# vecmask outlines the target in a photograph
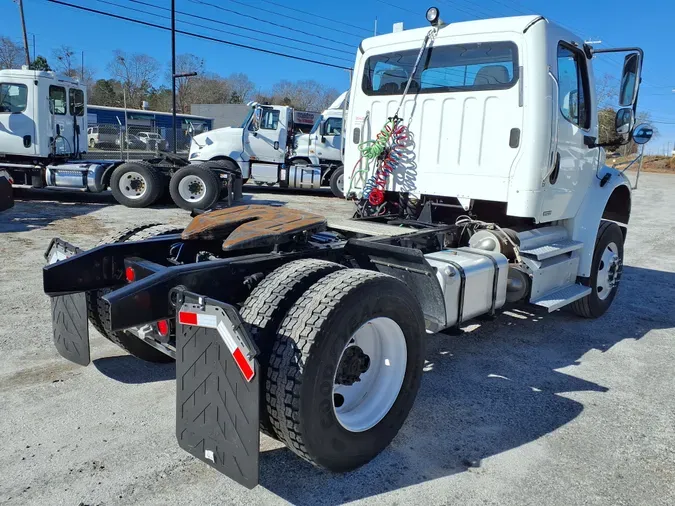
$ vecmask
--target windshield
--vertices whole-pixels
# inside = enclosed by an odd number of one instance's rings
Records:
[[[518,78],[518,49],[514,42],[487,42],[431,47],[422,59],[411,82],[409,91],[413,93],[431,93],[507,89],[514,85]],[[419,51],[415,49],[372,56],[366,60],[362,85],[363,91],[368,95],[402,95],[415,63]]]
[[[254,112],[254,108],[251,108],[248,113],[245,119],[241,125],[240,128],[246,128]]]
[[[318,116],[310,131],[310,134],[312,134],[316,133],[323,119],[323,116],[321,115],[319,116]]]

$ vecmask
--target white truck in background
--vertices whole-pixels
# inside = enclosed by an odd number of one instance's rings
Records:
[[[281,187],[309,189],[316,189],[328,184],[335,196],[344,197],[343,166],[341,161],[342,125],[348,92],[344,92],[318,119],[309,134],[298,134],[293,121],[294,109],[288,106],[251,104],[251,111],[240,127],[227,127],[213,130],[194,136],[190,147],[189,160],[194,163],[218,160],[240,170],[245,181],[252,177],[258,185],[273,185],[278,183]]]
[[[210,209],[225,193],[224,188],[232,184],[231,198],[239,198],[241,190],[241,173],[217,161],[198,164],[192,164],[178,156],[166,153],[151,159],[134,161],[114,160],[83,160],[82,156],[90,145],[107,142],[114,143],[114,138],[105,139],[87,125],[86,87],[77,81],[50,71],[35,71],[24,67],[20,69],[0,70],[0,169],[7,172],[15,184],[50,189],[87,191],[97,193],[110,189],[116,201],[128,207],[148,207],[168,193],[176,204],[185,209]]]

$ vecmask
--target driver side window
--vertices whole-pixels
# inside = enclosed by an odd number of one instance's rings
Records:
[[[264,109],[263,111],[260,128],[268,130],[276,130],[278,125],[280,112],[278,110],[270,109]]]
[[[325,125],[325,136],[337,136],[341,135],[342,125],[342,118],[327,118]]]
[[[567,120],[583,129],[590,128],[590,120],[587,102],[587,92],[588,88],[585,56],[579,51],[573,49],[565,44],[561,43],[558,46],[557,60],[559,95],[558,99],[561,113]]]

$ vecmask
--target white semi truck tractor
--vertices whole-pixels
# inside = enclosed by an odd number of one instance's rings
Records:
[[[346,91],[317,120],[309,134],[297,134],[293,119],[295,111],[291,106],[263,105],[252,102],[250,112],[240,127],[225,127],[194,136],[191,144],[189,158],[191,162],[218,160],[240,170],[245,181],[252,177],[259,186],[265,184],[291,188],[317,189],[323,186],[330,186],[333,193],[339,197],[344,197],[343,186],[343,166],[341,161],[342,125],[347,97]]]
[[[598,141],[598,106],[592,62],[608,53],[624,53],[614,139],[606,144],[646,143],[653,133],[649,125],[634,125],[643,54],[639,48],[596,50],[577,35],[539,15],[445,24],[433,7],[426,14],[431,26],[366,39],[361,43],[355,61],[345,133],[345,190],[356,203],[356,219],[328,219],[302,210],[252,205],[200,214],[182,231],[147,225],[123,232],[109,243],[85,252],[57,238],[49,247],[43,277],[45,292],[52,297],[55,347],[65,358],[86,366],[90,361],[87,317],[102,334],[136,356],[153,362],[176,360],[176,432],[179,445],[200,460],[250,488],[258,484],[260,431],[281,442],[300,458],[334,472],[350,471],[368,463],[390,444],[408,416],[422,381],[427,334],[442,331],[458,333],[475,318],[514,305],[538,307],[541,312],[569,308],[571,317],[598,318],[608,311],[620,288],[625,240],[630,218],[632,184],[623,173],[605,165],[604,147]],[[263,126],[288,125],[288,116],[278,109],[263,107],[257,127],[243,132],[250,141],[263,143]]]
[[[178,156],[166,152],[152,159],[131,161],[117,160],[84,160],[81,156],[87,152],[87,124],[86,87],[78,81],[52,72],[30,70],[26,67],[16,70],[0,70],[0,169],[10,174],[13,184],[58,190],[75,190],[98,193],[110,189],[117,202],[129,207],[148,207],[169,193],[176,204],[185,209],[210,209],[225,193],[235,198],[241,198],[241,175],[238,168],[232,169],[217,161],[193,164]]]

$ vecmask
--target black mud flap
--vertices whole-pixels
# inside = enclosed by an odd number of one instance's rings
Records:
[[[249,488],[256,487],[259,479],[259,366],[255,358],[257,350],[238,312],[233,306],[183,291],[175,289],[172,294],[177,313],[176,340],[177,414],[176,432],[179,445],[186,451],[232,479]]]
[[[68,295],[53,297],[51,299],[53,334],[54,345],[61,356],[80,365],[87,366],[90,362],[90,350],[88,328],[87,305],[85,292]]]

